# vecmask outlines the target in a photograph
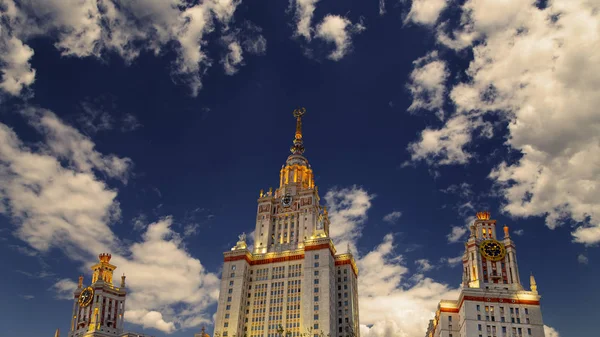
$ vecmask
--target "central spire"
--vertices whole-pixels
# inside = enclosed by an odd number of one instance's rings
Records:
[[[295,138],[293,142],[294,145],[290,148],[291,153],[295,155],[301,155],[304,153],[305,149],[303,145],[302,132],[302,117],[306,112],[306,108],[299,108],[293,111],[293,116],[297,119],[296,123],[296,127]]]

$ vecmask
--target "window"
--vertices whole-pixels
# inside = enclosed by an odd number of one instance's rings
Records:
[[[228,297],[227,300],[227,302],[231,302],[232,298],[233,297]]]
[[[234,282],[232,279],[229,283],[229,286],[233,286]]]
[[[315,323],[313,327],[315,328],[313,329],[318,329],[319,326],[318,323]]]
[[[527,316],[529,313],[528,308],[525,308],[524,311]]]
[[[319,306],[318,305],[314,305],[314,311],[318,311],[319,310]]]
[[[318,320],[319,318],[318,314],[314,314],[314,320]]]
[[[348,301],[344,301],[344,305],[347,306],[348,305]]]
[[[519,315],[519,308],[516,308],[515,310],[515,314],[518,315]]]
[[[224,315],[226,316],[225,317],[226,319],[230,317],[230,314],[228,313]]]
[[[229,289],[228,292],[230,294],[232,294],[232,289]]]
[[[452,330],[452,324],[449,324],[449,328],[447,329]]]
[[[478,321],[479,320],[481,320],[481,316],[479,313],[477,316]]]
[[[315,254],[314,257],[315,259],[319,259],[319,254]]]
[[[314,276],[318,276],[319,275],[319,271],[317,270],[314,271]]]
[[[230,305],[226,305],[226,310],[230,310]]]
[[[224,327],[228,327],[228,322],[225,322],[224,325]]]
[[[347,274],[347,269],[344,269],[344,274]]]
[[[314,288],[314,293],[318,293],[319,292],[319,288],[317,287]]]
[[[527,331],[528,335],[532,335],[532,331],[531,328],[527,328]]]
[[[482,325],[480,324],[478,324],[478,331],[482,331]]]
[[[318,296],[314,296],[314,300],[316,303],[319,299],[319,297]]]
[[[452,316],[448,316],[448,321],[451,322],[452,322]]]
[[[226,337],[228,336],[228,332],[226,330],[224,333],[223,331],[223,336]]]
[[[314,284],[319,284],[319,279],[314,279]]]
[[[235,273],[231,273],[230,276],[231,277],[235,277]]]
[[[319,267],[319,262],[315,262],[314,265],[314,267]]]
[[[236,270],[236,265],[232,265],[231,268],[231,270]]]
[[[480,305],[477,305],[477,310],[479,313],[480,309]]]

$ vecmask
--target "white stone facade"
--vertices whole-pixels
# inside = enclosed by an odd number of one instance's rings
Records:
[[[508,227],[504,226],[504,239],[498,240],[496,234],[496,220],[489,220],[489,212],[480,212],[471,228],[471,234],[465,245],[465,252],[463,256],[463,281],[460,297],[456,300],[443,300],[439,303],[435,318],[431,320],[425,337],[545,337],[540,306],[540,296],[537,291],[537,285],[533,276],[529,277],[531,290],[524,290],[520,279],[516,255],[516,247],[509,234]],[[486,240],[497,240],[506,252],[497,259],[486,258],[481,247]]]

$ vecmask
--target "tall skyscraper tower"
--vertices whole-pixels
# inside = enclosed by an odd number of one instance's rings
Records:
[[[304,108],[295,110],[293,114],[296,119],[296,131],[290,155],[280,170],[279,186],[276,190],[260,191],[257,210],[254,245],[253,251],[248,250],[245,234],[240,235],[236,246],[224,254],[224,262],[214,332],[214,337],[238,337],[321,336],[342,337],[359,336],[357,281],[358,271],[353,257],[350,253],[338,254],[329,235],[330,223],[326,207],[320,205],[320,199],[312,168],[304,156],[302,121],[305,112]]]
[[[515,244],[510,236],[508,227],[504,226],[504,238],[499,240],[496,235],[496,220],[490,220],[490,212],[477,212],[477,218],[470,228],[470,235],[465,245],[465,251],[463,255],[463,277],[462,288],[458,300],[441,300],[434,318],[430,323],[425,337],[545,337],[540,306],[540,297],[534,277],[530,275],[530,290],[525,290],[522,286],[518,268]]]

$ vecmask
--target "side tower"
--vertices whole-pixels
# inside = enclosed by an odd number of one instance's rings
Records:
[[[224,254],[224,262],[214,332],[214,337],[287,337],[308,336],[355,337],[359,336],[357,281],[358,272],[352,253],[336,254],[336,249],[329,235],[329,216],[326,208],[321,203],[312,168],[303,154],[305,150],[303,142],[302,121],[305,112],[304,108],[295,110],[293,114],[296,120],[296,130],[290,155],[279,172],[279,187],[274,190],[270,187],[268,191],[260,190],[256,214],[254,248],[251,252],[247,247],[245,234],[240,235],[236,246]]]
[[[465,245],[465,251],[462,258],[463,266],[461,291],[458,300],[442,300],[439,304],[434,319],[430,321],[426,337],[478,337],[487,336],[510,337],[545,337],[540,305],[540,297],[534,277],[530,276],[530,290],[525,290],[521,282],[518,268],[515,244],[510,236],[508,226],[503,227],[504,237],[499,240],[496,234],[496,220],[490,220],[490,212],[478,212],[476,219],[470,228],[470,235]]]
[[[91,267],[93,272],[92,276],[91,285],[83,287],[83,276],[79,277],[78,287],[74,294],[74,299],[70,330],[68,334],[69,337],[97,337],[120,336],[123,332],[123,321],[124,317],[126,292],[125,285],[125,275],[122,276],[120,286],[116,287],[113,283],[113,272],[117,267],[109,263],[111,258],[111,254],[99,254],[99,262]]]

